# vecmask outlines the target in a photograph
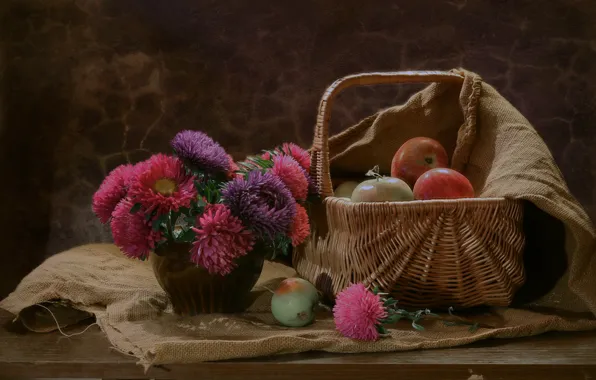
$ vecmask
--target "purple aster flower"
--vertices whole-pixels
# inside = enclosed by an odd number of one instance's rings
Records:
[[[178,133],[171,142],[171,146],[179,157],[188,165],[196,169],[205,171],[210,173],[227,172],[230,165],[227,153],[220,145],[204,133],[199,131],[184,130]]]
[[[296,212],[295,200],[289,190],[278,177],[270,173],[262,173],[258,171],[250,171],[246,178],[237,178],[227,183],[222,191],[223,203],[227,205],[233,214],[243,221],[245,225],[261,236],[272,238],[278,233],[287,234]]]

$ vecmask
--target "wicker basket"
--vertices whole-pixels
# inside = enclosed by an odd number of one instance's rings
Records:
[[[333,99],[342,90],[355,85],[414,82],[462,82],[462,76],[452,72],[402,72],[353,75],[337,81],[328,88],[321,99],[313,143],[311,173],[319,185],[323,199],[322,206],[313,206],[312,215],[317,230],[310,241],[294,252],[293,263],[298,273],[313,283],[330,298],[352,283],[361,282],[371,287],[378,286],[405,305],[419,307],[469,307],[481,305],[506,306],[511,303],[514,293],[524,282],[523,256],[524,238],[522,227],[523,205],[521,201],[499,198],[370,203],[355,203],[334,197],[329,162],[329,116]]]

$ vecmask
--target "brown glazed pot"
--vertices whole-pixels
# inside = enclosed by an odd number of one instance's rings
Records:
[[[207,270],[191,262],[189,258],[190,244],[176,244],[164,247],[157,251],[150,254],[150,260],[156,277],[160,285],[168,295],[172,303],[175,313],[183,315],[193,315],[209,313],[235,313],[245,311],[251,304],[251,290],[256,283],[261,273],[264,261],[264,253],[255,248],[245,256],[236,259],[238,266],[229,274],[225,276],[209,274]]]

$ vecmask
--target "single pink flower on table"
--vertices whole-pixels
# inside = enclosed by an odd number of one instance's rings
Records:
[[[102,223],[107,223],[110,219],[117,205],[127,194],[129,186],[129,182],[134,170],[133,166],[128,164],[117,166],[108,174],[94,195],[92,201],[92,209]]]
[[[156,209],[159,214],[167,213],[171,210],[176,211],[181,207],[189,207],[192,200],[196,198],[197,194],[194,184],[194,176],[186,174],[182,161],[176,157],[160,154],[156,154],[140,165],[137,174],[130,187],[129,194],[134,203],[140,203],[147,212],[151,212]]]
[[[275,156],[273,159],[273,165],[271,172],[282,180],[282,181],[290,191],[295,199],[300,200],[305,200],[308,194],[308,181],[303,170],[296,160],[289,156]]]
[[[308,215],[306,209],[302,206],[296,203],[296,214],[290,228],[289,236],[291,240],[293,246],[295,247],[303,243],[310,234],[310,227]]]
[[[387,311],[384,306],[381,297],[372,293],[363,284],[360,283],[349,286],[336,296],[336,303],[333,309],[334,319],[337,330],[344,336],[354,339],[368,341],[373,341],[378,339],[380,335],[377,329],[383,319],[387,317]]]
[[[254,242],[254,238],[251,232],[245,229],[241,221],[232,215],[229,209],[224,204],[215,204],[208,207],[202,216],[198,216],[196,224],[198,227],[192,230],[197,234],[191,250],[191,261],[207,269],[210,274],[227,275],[236,267],[235,259],[246,254],[252,249]]]
[[[149,253],[162,238],[162,234],[152,230],[151,221],[147,221],[143,212],[129,213],[134,204],[130,199],[125,198],[115,208],[110,224],[115,245],[117,245],[128,257],[135,258],[145,258]]]

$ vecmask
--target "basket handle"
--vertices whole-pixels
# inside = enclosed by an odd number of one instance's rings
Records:
[[[333,191],[330,174],[329,155],[329,125],[332,105],[335,97],[343,90],[351,87],[369,85],[411,83],[428,83],[432,82],[453,83],[462,83],[464,78],[463,74],[453,71],[403,71],[399,72],[376,72],[355,74],[347,76],[337,80],[326,89],[320,101],[318,111],[311,156],[311,174],[317,182],[322,197],[333,196]]]

